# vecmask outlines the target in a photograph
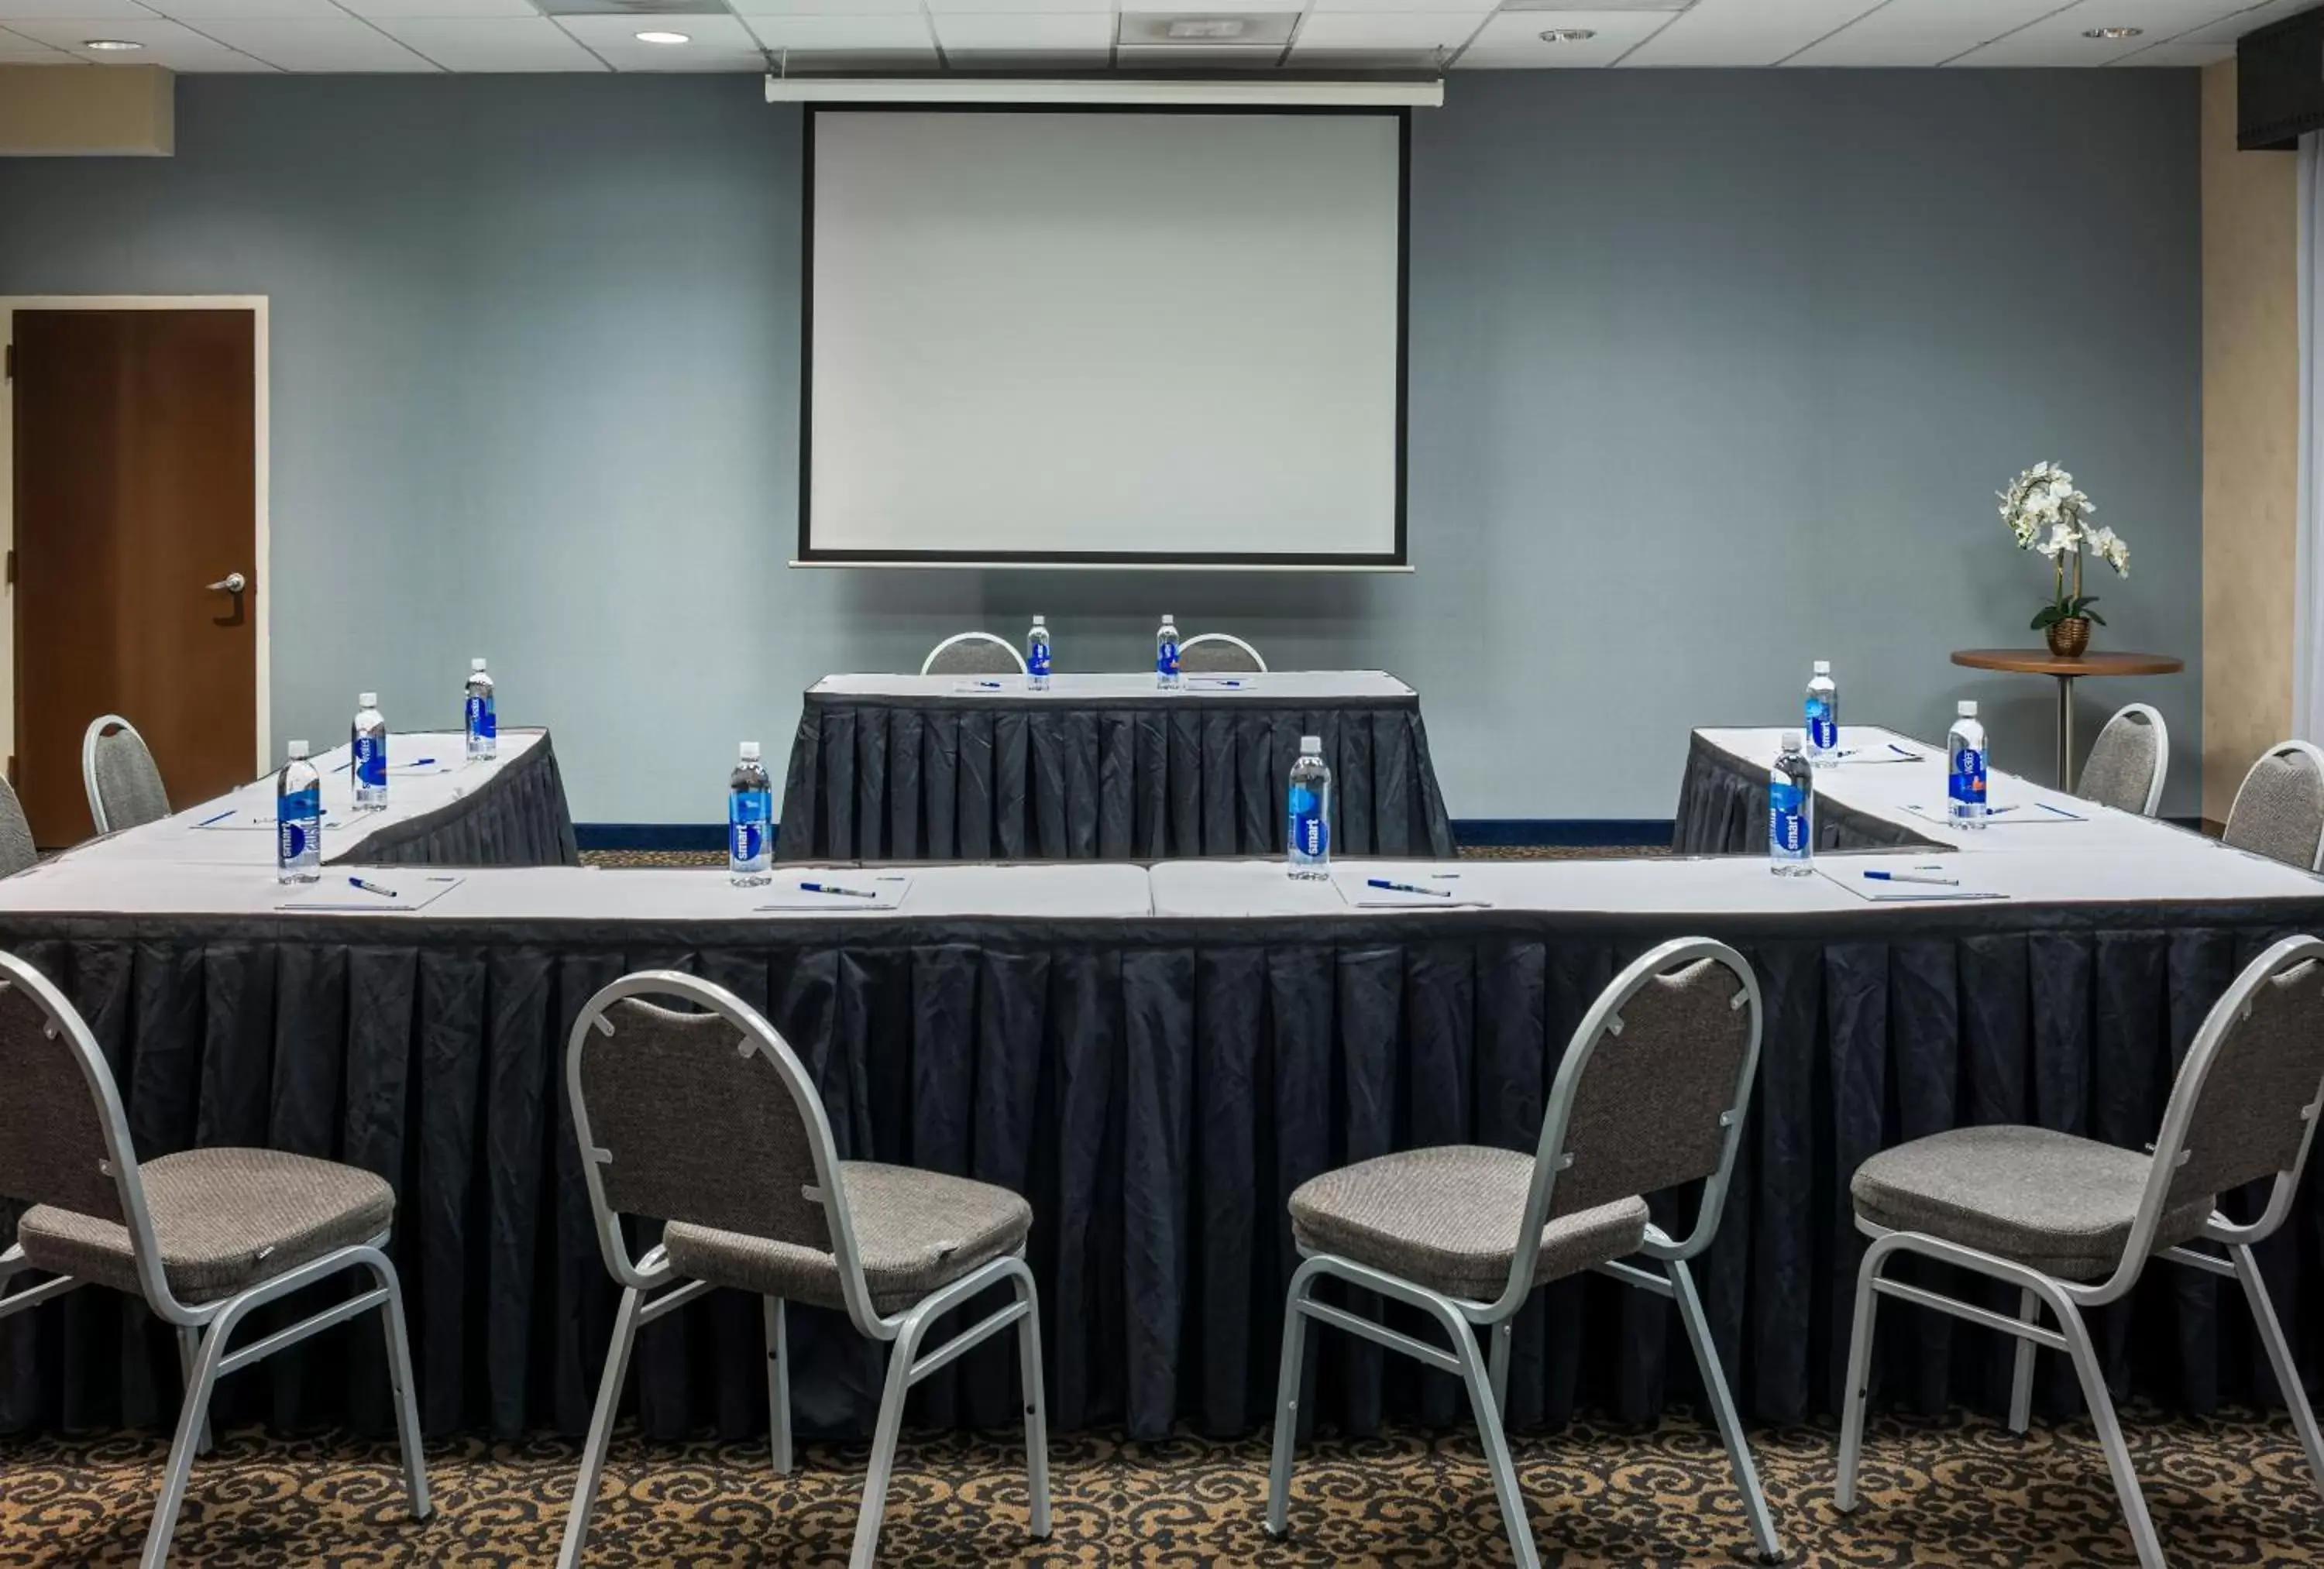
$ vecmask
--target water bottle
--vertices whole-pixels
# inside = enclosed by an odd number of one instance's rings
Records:
[[[1035,691],[1047,691],[1050,689],[1051,653],[1050,637],[1042,616],[1035,615],[1028,636],[1027,654],[1027,678],[1028,689]]]
[[[1287,861],[1290,876],[1302,878],[1321,878],[1328,876],[1331,794],[1331,773],[1323,757],[1321,739],[1312,735],[1300,739],[1300,755],[1290,770],[1287,794]]]
[[[359,711],[351,725],[351,768],[355,808],[360,811],[383,810],[387,807],[388,729],[374,693],[364,693],[359,695]]]
[[[1955,826],[1981,830],[1987,825],[1987,778],[1988,758],[1986,733],[1977,717],[1978,706],[1973,700],[1960,700],[1957,705],[1958,717],[1948,735],[1949,771],[1948,816]]]
[[[1179,634],[1173,617],[1166,611],[1157,635],[1156,673],[1157,688],[1166,691],[1178,690],[1182,686],[1179,659]]]
[[[1840,732],[1836,684],[1831,680],[1830,662],[1817,659],[1812,665],[1812,674],[1805,694],[1806,754],[1814,767],[1830,766],[1839,761]]]
[[[1812,870],[1814,778],[1812,762],[1803,754],[1799,732],[1784,732],[1769,775],[1769,845],[1772,872],[1779,876],[1808,876]]]
[[[730,778],[729,819],[729,858],[731,880],[737,886],[757,886],[770,882],[772,805],[768,775],[761,761],[760,743],[749,740],[741,744],[739,760]]]
[[[486,661],[481,656],[471,660],[471,674],[466,686],[466,755],[470,760],[491,760],[496,757],[496,720],[494,684],[486,669]]]
[[[317,883],[320,878],[321,842],[320,775],[309,759],[309,743],[302,739],[289,742],[288,761],[277,779],[278,876],[283,885]]]

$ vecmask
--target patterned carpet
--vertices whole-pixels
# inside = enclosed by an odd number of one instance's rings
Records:
[[[1004,1564],[1150,1569],[1455,1568],[1510,1562],[1473,1436],[1454,1429],[1305,1445],[1294,1478],[1293,1539],[1275,1545],[1260,1528],[1268,1456],[1263,1439],[1219,1444],[1188,1436],[1148,1445],[1082,1434],[1052,1444],[1056,1533],[1047,1544],[1028,1543],[1021,1451],[1012,1445],[946,1436],[908,1442],[888,1509],[881,1564],[934,1569]],[[1762,1432],[1755,1441],[1777,1522],[1798,1565],[2076,1569],[2135,1563],[2087,1423],[2041,1427],[2021,1440],[1982,1417],[1935,1423],[1882,1420],[1868,1444],[1863,1511],[1849,1519],[1832,1510],[1833,1439],[1816,1427]],[[576,1448],[560,1441],[437,1443],[429,1454],[438,1513],[424,1525],[405,1518],[392,1447],[320,1440],[281,1442],[254,1431],[224,1434],[217,1454],[198,1463],[171,1562],[193,1565],[546,1565],[554,1560],[569,1498]],[[761,1445],[650,1445],[617,1438],[586,1562],[595,1569],[844,1564],[865,1456],[862,1445],[807,1445],[799,1476],[774,1479]],[[1536,1537],[1547,1565],[1733,1564],[1748,1538],[1715,1435],[1678,1418],[1652,1431],[1583,1425],[1517,1445]],[[2286,1419],[2161,1420],[2128,1411],[2128,1440],[2173,1564],[2324,1564],[2324,1510]],[[143,1436],[0,1443],[0,1565],[107,1565],[134,1562],[163,1457],[161,1439]]]

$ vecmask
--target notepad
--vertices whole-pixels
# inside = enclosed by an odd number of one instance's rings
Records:
[[[1259,684],[1259,676],[1255,674],[1238,676],[1219,676],[1188,675],[1181,677],[1185,688],[1204,690],[1231,690],[1255,687]]]
[[[1007,681],[997,679],[985,681],[965,680],[954,683],[950,690],[954,695],[997,695],[1010,690],[1026,690],[1023,677]]]
[[[1888,764],[1908,764],[1933,760],[1934,754],[1927,754],[1885,744],[1881,746],[1843,748],[1834,760],[1837,766],[1860,766]]]
[[[466,880],[458,876],[419,874],[401,871],[367,876],[364,881],[393,891],[393,897],[367,893],[350,885],[347,874],[327,867],[319,882],[310,886],[310,891],[282,901],[274,907],[281,912],[374,913],[416,912],[433,904]]]
[[[2045,802],[2003,802],[1993,805],[1984,821],[1992,828],[2071,823],[2089,821],[2082,813]],[[1918,804],[1906,804],[1903,810],[1919,818],[1950,827],[1957,827],[1942,806],[1933,808]]]
[[[223,816],[192,823],[193,828],[205,830],[247,831],[274,832],[279,827],[278,819],[272,814],[230,812]],[[326,818],[321,825],[327,831],[341,830],[347,826],[344,821]]]
[[[1971,879],[1963,878],[1958,885],[1887,881],[1866,876],[1865,871],[1876,869],[1904,872],[1916,869],[1902,863],[1893,867],[1868,867],[1859,863],[1844,861],[1813,866],[1814,871],[1825,879],[1869,902],[1941,902],[2006,899],[2006,894],[1977,886]],[[1961,868],[1949,864],[1941,872],[1929,875],[1956,876]]]
[[[899,908],[911,890],[911,878],[902,875],[836,872],[827,876],[779,876],[764,887],[739,890],[754,897],[753,913],[814,911],[827,913],[893,910]],[[816,884],[824,889],[846,891],[816,892]]]

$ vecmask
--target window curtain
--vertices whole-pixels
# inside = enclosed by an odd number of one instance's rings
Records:
[[[2297,292],[2299,353],[2298,466],[2296,535],[2297,544],[2293,678],[2293,734],[2300,739],[2324,743],[2324,277],[2319,277],[2324,256],[2324,132],[2303,135],[2298,154]]]

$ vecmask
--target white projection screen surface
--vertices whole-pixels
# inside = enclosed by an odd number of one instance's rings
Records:
[[[1396,568],[1403,565],[1407,123],[1402,111],[1229,112],[818,107],[808,112],[799,559],[804,563],[1198,564]]]

